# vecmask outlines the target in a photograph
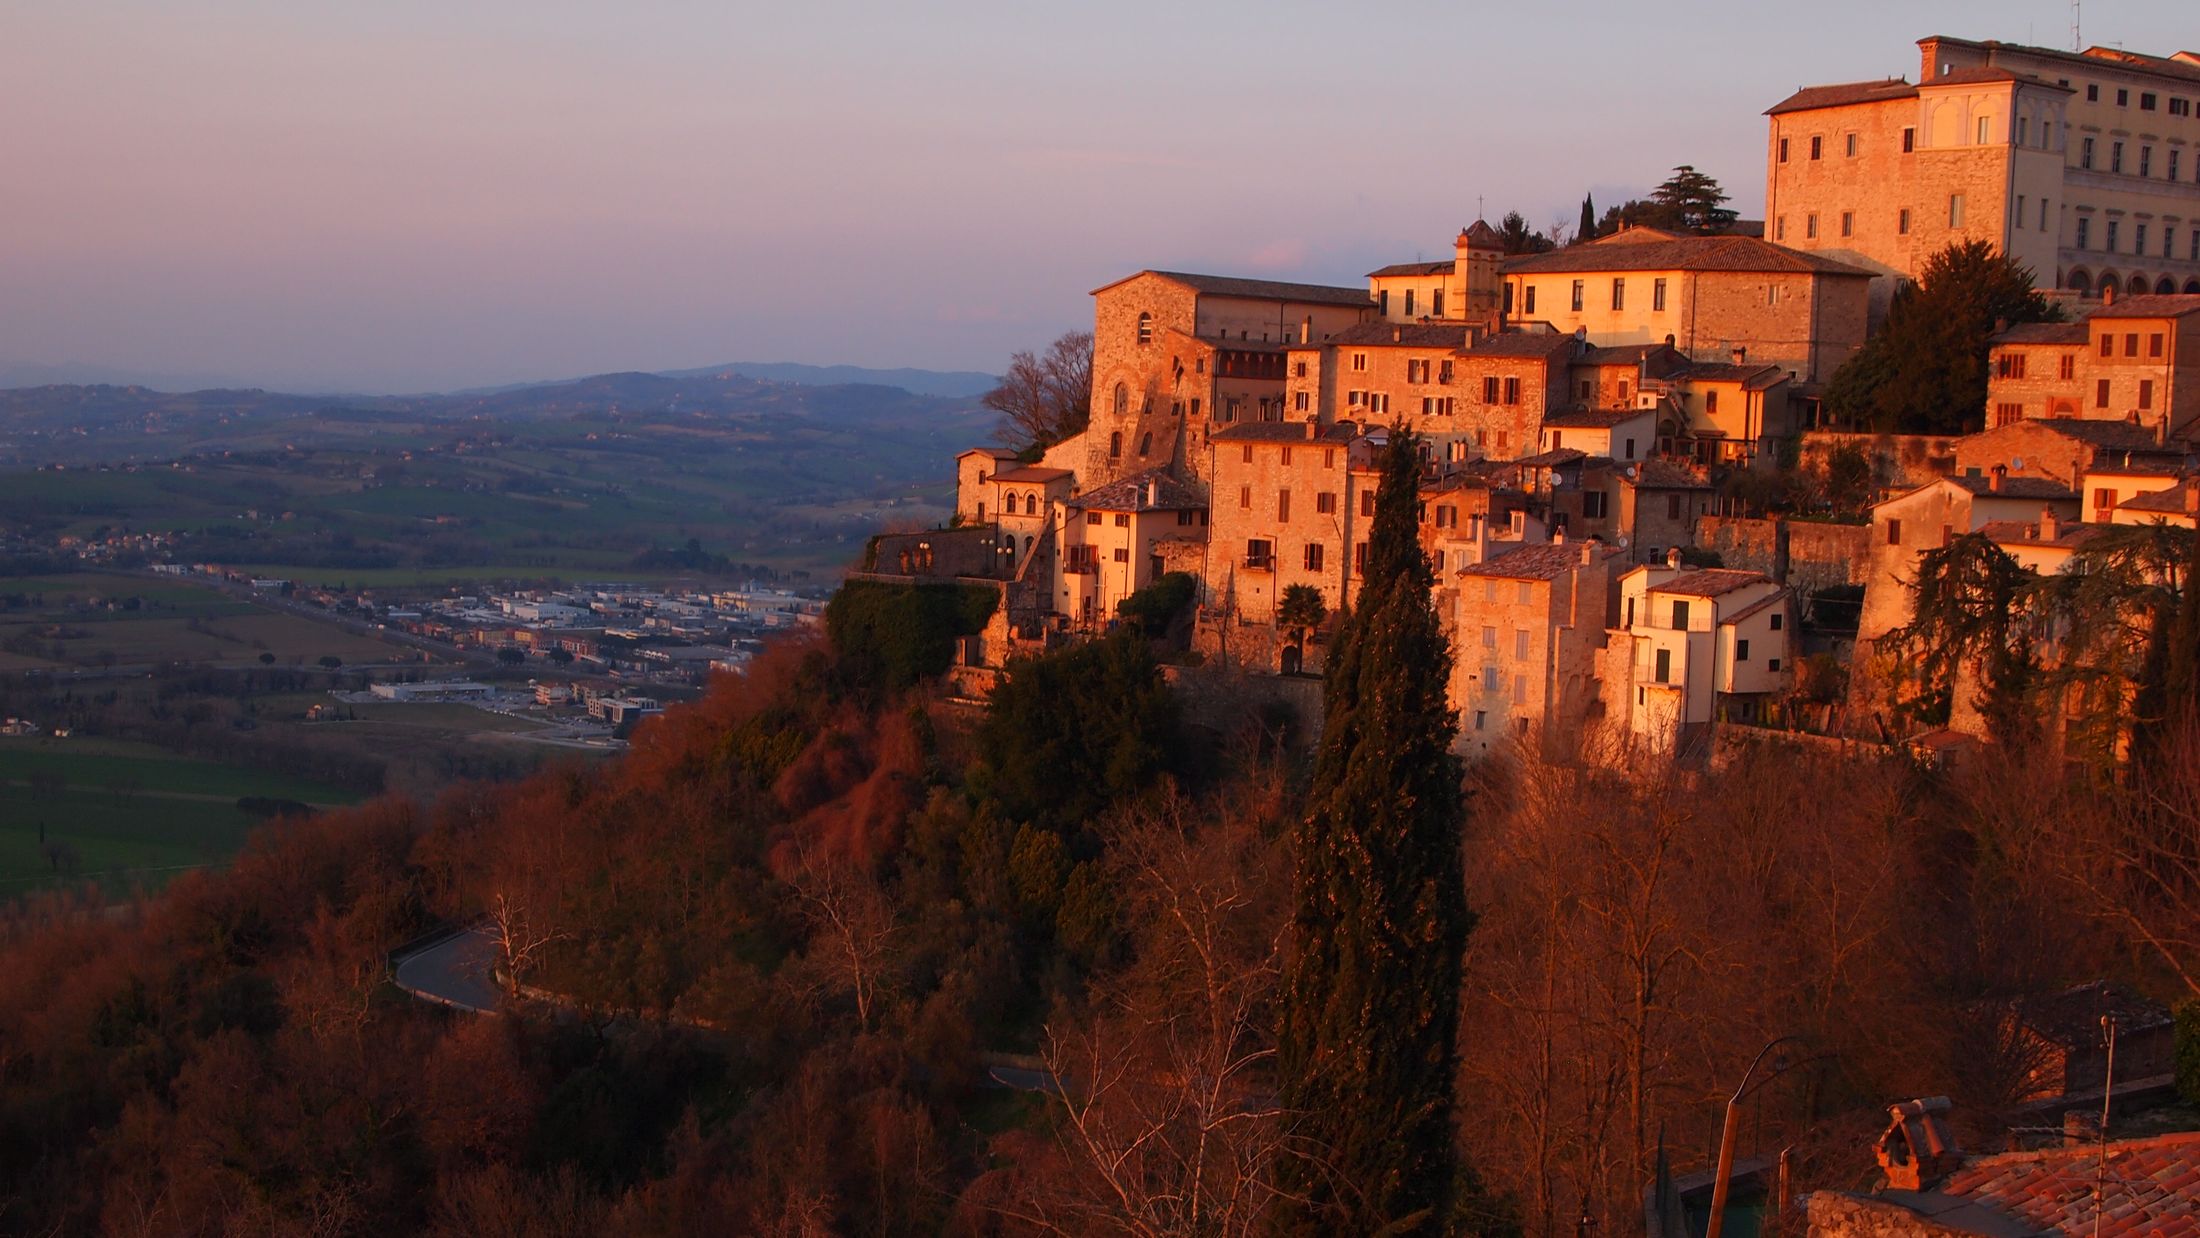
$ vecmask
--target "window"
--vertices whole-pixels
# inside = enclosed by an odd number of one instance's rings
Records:
[[[1416,289],[1409,288],[1404,291],[1404,313],[1407,318],[1415,317],[1415,303]]]
[[[2136,358],[2139,354],[2139,335],[2134,332],[2125,334],[2124,356]]]
[[[2120,221],[2115,219],[2109,219],[2106,224],[2105,249],[2110,253],[2117,252]]]
[[[2019,403],[1998,403],[1995,407],[1995,419],[1994,424],[1996,428],[2014,423],[2021,420],[2023,415],[2023,405]]]
[[[2138,393],[2138,408],[2143,410],[2152,409],[2153,382],[2151,379],[2143,379],[2139,382]]]
[[[2090,217],[2081,215],[2078,219],[2076,224],[2075,247],[2081,249],[2089,247]]]
[[[1948,227],[1953,228],[1962,228],[1964,220],[1965,195],[1961,193],[1950,194],[1948,213]]]
[[[1611,298],[1611,309],[1616,312],[1624,309],[1624,302],[1625,282],[1624,278],[1615,277],[1612,281]]]
[[[1785,238],[1785,216],[1777,216],[1774,223],[1775,240],[1784,242]]]
[[[1118,459],[1122,453],[1122,436],[1121,431],[1111,432],[1110,439],[1109,457]]]
[[[1852,158],[1856,157],[1859,152],[1859,136],[1853,132],[1845,135],[1845,156]]]
[[[1294,411],[1309,411],[1310,405],[1310,393],[1304,391],[1294,392]]]
[[[1508,376],[1503,379],[1503,403],[1507,405],[1516,405],[1520,403],[1520,378]],[[1503,445],[1503,432],[1500,432],[1500,445]]]
[[[1843,211],[1840,218],[1840,236],[1845,237],[1853,237],[1853,212]]]
[[[1265,539],[1249,539],[1247,543],[1246,558],[1247,566],[1264,569],[1270,566],[1272,555],[1272,543]]]
[[[1707,390],[1704,394],[1704,410],[1706,414],[1715,414],[1718,409],[1718,390]]]
[[[1810,157],[1813,162],[1822,158],[1822,136],[1812,136],[1810,143]]]
[[[1240,505],[1241,509],[1249,509],[1251,505],[1250,500],[1250,486],[1241,486],[1239,493]]]
[[[1990,139],[1990,128],[1991,118],[1986,116],[1977,117],[1975,140],[1976,144],[1987,144]]]
[[[1512,700],[1515,705],[1522,705],[1526,703],[1527,693],[1527,680],[1525,675],[1517,674],[1512,679]],[[1524,718],[1519,720],[1524,734],[1527,720]]]
[[[1749,662],[1749,641],[1745,639],[1737,639],[1735,646],[1735,662]]]
[[[1353,574],[1365,575],[1367,552],[1367,543],[1363,541],[1354,544],[1353,563]]]
[[[2134,254],[2143,256],[2146,246],[2148,225],[2143,222],[2135,223],[2134,232]]]
[[[2082,169],[2092,169],[2094,161],[2095,138],[2086,137],[2082,139],[2081,148],[2080,165]]]
[[[1524,660],[1529,657],[1530,645],[1530,633],[1525,629],[1515,629],[1514,658]]]
[[[1682,514],[1682,496],[1677,493],[1668,494],[1667,513],[1668,518],[1674,520],[1680,519]]]
[[[1604,492],[1591,490],[1582,493],[1582,514],[1585,519],[1601,519],[1606,517],[1608,509],[1608,497]]]
[[[2129,98],[2129,93],[2128,89],[2119,88],[2116,92],[2115,102],[2117,107],[2123,107],[2128,106]]]
[[[1818,219],[1815,213],[1806,214],[1805,239],[1815,239],[1818,235]]]
[[[1141,435],[1138,450],[1139,456],[1144,457],[1150,454],[1152,434],[1149,432]]]
[[[1902,131],[1901,149],[1903,153],[1910,153],[1914,151],[1915,131],[1914,127],[1905,127]]]
[[[2163,236],[2162,255],[2166,260],[2174,257],[2174,248],[2175,230],[2173,226],[2165,225]]]
[[[1488,649],[1495,650],[1498,645],[1498,630],[1494,626],[1484,625],[1482,629],[1482,646]]]
[[[1247,443],[1241,446],[1241,462],[1247,464],[1253,463],[1254,459],[1254,448],[1252,444]]]
[[[2148,111],[2156,110],[2157,97],[2154,93],[2142,92],[2140,99],[2140,109]]]
[[[1436,527],[1441,528],[1456,527],[1457,523],[1457,506],[1452,504],[1438,504],[1435,509],[1434,514]]]
[[[1332,492],[1323,492],[1316,495],[1316,512],[1320,515],[1333,515],[1336,510],[1336,495]]]
[[[1387,318],[1389,314],[1390,298],[1389,290],[1385,289],[1379,293],[1379,315]]]
[[[1653,280],[1652,308],[1654,312],[1663,312],[1666,307],[1666,278],[1657,278]]]
[[[2030,118],[2020,115],[2016,122],[2016,130],[2015,145],[2022,146],[2027,144],[2029,134],[2028,123]]]
[[[1112,561],[1119,563],[1128,563],[1129,553],[1127,547],[1115,547],[1112,552]]]
[[[2110,379],[2103,378],[2096,381],[2096,392],[2095,407],[2101,409],[2109,408],[2110,401]]]
[[[1523,304],[1523,313],[1532,314],[1536,311],[1536,289],[1534,285],[1526,285],[1524,289]]]
[[[1441,362],[1438,369],[1438,383],[1449,385],[1453,380],[1454,369],[1452,361],[1447,359]]]
[[[1086,524],[1089,526],[1100,526],[1103,522],[1102,514],[1097,511],[1088,511],[1086,514]]]
[[[2111,148],[2110,172],[2120,174],[2123,170],[2123,155],[2125,143],[2121,141],[2114,141]]]
[[[2138,169],[2138,175],[2143,178],[2151,176],[2151,168],[2152,146],[2142,145],[2140,151]]]
[[[2075,354],[2064,354],[2059,358],[2058,377],[2063,380],[2069,380],[2074,378]]]
[[[1304,570],[1311,572],[1318,572],[1324,570],[1325,548],[1321,543],[1308,543],[1304,549]]]
[[[2048,230],[2049,225],[2048,221],[2050,200],[2042,198],[2039,204],[2038,221],[2038,229],[2044,232]]]
[[[1441,286],[1432,291],[1431,298],[1431,314],[1439,319],[1444,316],[1444,290]]]
[[[1910,212],[1907,208],[1903,208],[1898,211],[1897,232],[1901,235],[1907,235],[1910,230]]]
[[[1671,650],[1660,648],[1655,651],[1653,681],[1663,684],[1671,682]]]
[[[1770,629],[1774,631],[1780,631],[1783,627],[1783,616],[1780,612],[1776,611],[1770,615]],[[1775,663],[1774,669],[1778,669]]]
[[[2023,225],[2024,208],[2026,199],[2024,195],[2018,195],[2016,199],[2016,208],[2013,214],[2013,226],[2019,228]]]
[[[1585,281],[1577,279],[1571,282],[1571,300],[1570,305],[1573,312],[1581,312],[1584,307],[1584,301]]]
[[[2088,102],[2097,102],[2099,99],[2099,87],[2097,83],[2089,83],[2086,87],[2086,98]]]
[[[1288,523],[1290,515],[1290,492],[1287,488],[1278,491],[1276,513],[1276,518],[1279,523]]]
[[[1364,372],[1367,368],[1367,355],[1363,352],[1356,352],[1352,354],[1351,369],[1356,372]]]
[[[1360,496],[1360,515],[1364,518],[1371,518],[1375,515],[1376,497],[1376,492],[1371,490],[1362,490]]]
[[[1781,659],[1777,658],[1772,658],[1767,661],[1768,670],[1773,673],[1779,672],[1781,665]]]
[[[2104,510],[2115,507],[2117,492],[2114,488],[2097,488],[2094,497],[2094,505],[2096,509]]]
[[[2151,358],[2159,358],[2163,355],[2164,345],[2164,335],[2160,333],[2153,333],[2148,336],[2148,346],[2147,355]]]
[[[1125,414],[1128,410],[1128,390],[1126,385],[1119,383],[1114,386],[1112,395],[1113,411],[1118,414]]]
[[[1996,357],[1996,372],[1998,377],[2006,379],[2010,378],[2021,379],[2026,377],[2026,355],[2020,352],[2003,352]]]
[[[1778,162],[1785,163],[1789,161],[1789,138],[1782,137],[1778,140],[1777,147],[1778,152],[1777,157]]]
[[[1888,519],[1886,523],[1886,545],[1897,546],[1901,544],[1902,523],[1900,519]]]
[[[1687,600],[1675,599],[1671,605],[1671,627],[1677,630],[1685,630],[1689,627],[1690,604]]]

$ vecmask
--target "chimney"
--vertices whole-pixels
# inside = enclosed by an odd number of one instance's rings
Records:
[[[1563,528],[1559,528],[1553,530],[1550,536],[1550,541],[1552,545],[1564,546],[1565,540],[1565,534]]]
[[[1746,347],[1738,346],[1731,350],[1731,359],[1734,364],[1739,365],[1746,363],[1747,350]]]
[[[1158,477],[1149,479],[1146,489],[1146,503],[1149,508],[1156,506],[1159,502]]]
[[[1991,492],[1998,493],[2002,491],[2004,482],[2007,472],[2007,465],[1995,464],[1991,470],[1989,486]]]
[[[1668,548],[1666,559],[1666,565],[1669,569],[1678,570],[1681,566],[1681,550],[1677,547]]]
[[[1909,1101],[1889,1107],[1890,1123],[1875,1145],[1876,1156],[1892,1189],[1918,1191],[1938,1181],[1961,1166],[1964,1156],[1944,1118],[1952,1103],[1944,1096]]]
[[[1593,566],[1595,562],[1595,556],[1596,544],[1594,540],[1588,540],[1580,543],[1580,561],[1583,566]]]
[[[1398,326],[1394,326],[1392,336],[1392,342],[1397,343],[1402,341],[1402,327]]]
[[[2044,542],[2056,541],[2060,532],[2055,514],[2051,506],[2043,505],[2038,527],[2039,539]]]
[[[2104,282],[2101,286],[2102,305],[2105,307],[2114,305],[2117,293],[2116,285],[2112,282]]]
[[[1313,325],[1311,315],[1303,317],[1300,339],[1301,344],[1312,344]]]

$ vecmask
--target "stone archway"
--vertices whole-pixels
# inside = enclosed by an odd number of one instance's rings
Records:
[[[2173,278],[2164,275],[2156,282],[2155,292],[2159,294],[2174,294],[2176,290],[2176,284]]]
[[[2082,294],[2090,292],[2092,287],[2091,275],[2083,267],[2071,270],[2062,282],[2064,287]]]
[[[2134,294],[2145,294],[2148,289],[2147,279],[2142,274],[2135,274],[2130,277],[2129,284],[2129,291]]]

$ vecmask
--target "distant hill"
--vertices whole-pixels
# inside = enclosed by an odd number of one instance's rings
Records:
[[[896,387],[918,394],[958,398],[981,396],[1000,382],[997,375],[967,371],[935,371],[911,368],[877,369],[845,365],[817,366],[793,363],[731,362],[718,366],[687,370],[661,372],[667,377],[681,378],[736,373],[747,377],[810,386],[825,386],[854,384]]]

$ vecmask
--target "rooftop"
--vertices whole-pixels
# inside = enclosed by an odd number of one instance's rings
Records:
[[[1745,236],[1671,236],[1660,233],[1657,239],[1631,240],[1626,232],[1542,254],[1515,256],[1502,264],[1504,274],[1595,273],[1599,272],[1676,270],[1752,272],[1804,272],[1830,276],[1870,277],[1870,272],[1832,259]]]
[[[1995,343],[2084,345],[2088,338],[2088,328],[2083,320],[2069,322],[2039,322],[2014,324],[1991,337]]]
[[[1911,99],[1916,98],[1916,88],[1901,77],[1799,88],[1794,94],[1767,110],[1766,115],[1772,115],[1866,103]]]
[[[2098,68],[2112,66],[2184,79],[2189,82],[2200,83],[2200,56],[2188,51],[2167,57],[2095,45],[2082,52],[1989,40],[1976,41],[1936,35],[1920,41],[1983,49],[1992,54],[2005,51],[2021,56],[2044,58],[2075,67]]]
[[[1683,573],[1662,583],[1649,585],[1649,591],[1700,597],[1717,597],[1754,584],[1771,583],[1770,578],[1759,572],[1730,569],[1700,569]]]
[[[1456,268],[1456,259],[1448,259],[1439,261],[1401,263],[1388,265],[1368,273],[1368,278],[1378,278],[1402,276],[1426,276],[1453,273]]]
[[[1163,470],[1155,469],[1124,478],[1084,493],[1070,500],[1067,505],[1072,508],[1127,512],[1204,508],[1208,502],[1194,488],[1169,476]]]
[[[1951,476],[1945,480],[1976,495],[2002,498],[2051,500],[2076,498],[2076,494],[2060,483],[2051,479],[2015,476],[2005,476],[1997,490],[1992,476]]]
[[[2100,535],[2110,526],[2069,521],[2058,522],[2054,538],[2043,537],[2040,525],[2036,522],[2001,520],[1984,522],[1977,531],[1996,544],[2076,549]]]
[[[1572,543],[1526,545],[1461,570],[1461,575],[1522,580],[1553,580],[1584,565],[1584,547],[1596,543],[1576,542]]]
[[[1590,348],[1580,360],[1581,364],[1606,366],[1625,364],[1630,365],[1637,364],[1647,358],[1673,351],[1672,346],[1664,343],[1628,345]]]
[[[2140,294],[2123,297],[2094,309],[2090,316],[2095,319],[2174,318],[2200,312],[2200,294]]]
[[[1911,1210],[1959,1233],[2027,1235],[2098,1235],[2102,1238],[2200,1235],[2200,1131],[2148,1138],[1970,1158],[1931,1191],[1882,1191],[1875,1199]],[[2096,1182],[2102,1195],[2095,1201]]]
[[[1465,351],[1469,357],[1505,357],[1546,358],[1576,346],[1578,342],[1574,335],[1552,331],[1509,330],[1483,338]]]
[[[1784,380],[1786,372],[1778,365],[1738,363],[1699,363],[1690,364],[1670,377],[1693,382],[1739,382],[1752,391],[1766,389]]]
[[[1608,429],[1635,419],[1655,416],[1651,410],[1621,409],[1582,409],[1556,411],[1545,414],[1543,426],[1550,429],[1589,428]]]
[[[1152,275],[1184,285],[1203,295],[1263,300],[1369,307],[1374,303],[1366,288],[1352,288],[1147,269],[1095,289],[1094,296],[1140,275]]]
[[[1251,422],[1238,425],[1213,433],[1210,442],[1257,442],[1342,444],[1350,442],[1357,434],[1357,428],[1352,422],[1339,422],[1323,428],[1313,421],[1281,421],[1277,422]]]
[[[2136,496],[2119,504],[2119,509],[2170,514],[2187,514],[2193,509],[2188,506],[2193,490],[2200,489],[2200,479],[2187,477],[2176,485],[2163,490]]]
[[[1661,489],[1712,489],[1710,482],[1685,466],[1669,460],[1650,459],[1628,467],[1622,472],[1627,481],[1638,488]]]
[[[2157,440],[2155,430],[2126,419],[2056,418],[2027,418],[1981,434],[1990,434],[2020,426],[2033,427],[2079,441],[2104,451],[2162,455],[2183,455],[2183,448],[2166,446]]]
[[[1355,324],[1335,333],[1322,343],[1328,345],[1462,349],[1467,342],[1469,331],[1467,324],[1450,322],[1408,323],[1372,321]]]
[[[1021,466],[996,473],[993,477],[994,482],[1005,482],[1045,483],[1070,477],[1074,474],[1069,469],[1034,466]]]

